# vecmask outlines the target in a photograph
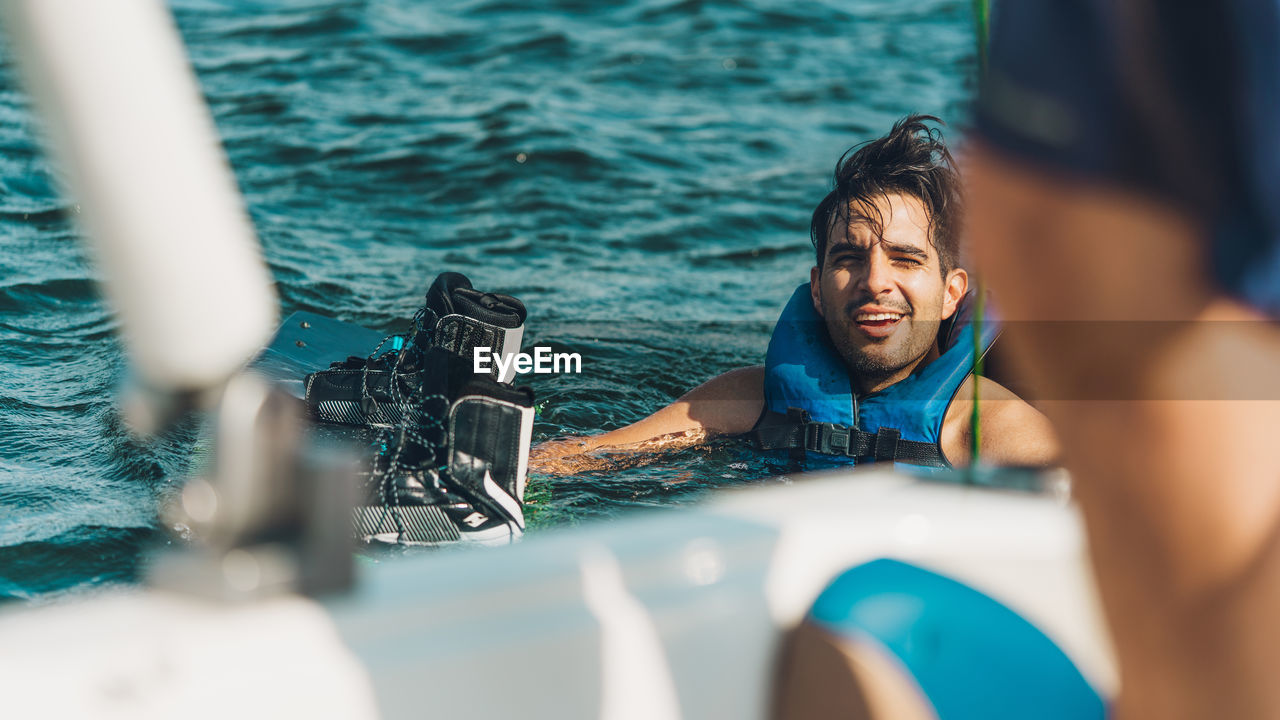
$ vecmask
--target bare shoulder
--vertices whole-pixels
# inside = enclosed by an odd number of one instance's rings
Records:
[[[979,451],[981,461],[995,465],[1045,466],[1056,462],[1059,455],[1059,445],[1052,425],[1044,415],[1007,388],[988,378],[976,378],[978,383],[979,405],[978,421],[981,441]],[[973,431],[973,387],[974,377],[970,377],[959,389],[944,421],[942,436],[942,447],[949,461],[958,466],[969,464]]]

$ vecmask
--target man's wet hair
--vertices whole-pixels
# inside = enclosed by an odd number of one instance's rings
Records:
[[[877,236],[883,233],[884,219],[873,201],[897,193],[917,198],[923,205],[928,217],[930,242],[938,255],[943,277],[958,264],[962,206],[962,191],[958,172],[940,131],[925,123],[944,124],[938,117],[912,113],[896,122],[886,136],[849,148],[836,164],[833,189],[818,205],[813,214],[811,224],[811,239],[816,251],[818,267],[822,267],[830,233],[837,222],[865,221]]]

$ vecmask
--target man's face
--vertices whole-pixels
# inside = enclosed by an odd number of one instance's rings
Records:
[[[967,289],[967,273],[957,268],[942,277],[938,254],[930,242],[927,211],[917,198],[895,193],[877,199],[873,208],[855,208],[836,217],[830,232],[823,264],[811,270],[811,292],[815,310],[823,317],[834,345],[857,379],[862,392],[878,391],[907,377],[933,349],[941,320],[950,317]],[[876,226],[862,219],[862,215],[878,216],[883,218],[883,232],[878,235]]]

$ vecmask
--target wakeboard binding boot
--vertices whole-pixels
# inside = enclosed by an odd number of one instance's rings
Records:
[[[406,339],[390,337],[391,350],[365,358],[353,357],[304,378],[307,408],[320,421],[366,428],[376,433],[373,463],[364,479],[363,502],[355,509],[355,532],[361,540],[423,545],[469,542],[504,544],[520,536],[524,528],[523,501],[533,418],[533,392],[500,381],[498,372],[475,374],[472,353],[485,346],[496,356],[518,353],[526,312],[520,301],[509,296],[475,291],[465,275],[445,272],[434,281]]]
[[[421,406],[412,396],[419,385],[426,352],[435,346],[470,361],[478,348],[488,348],[494,357],[509,357],[519,351],[527,312],[523,304],[512,296],[476,291],[466,276],[451,271],[438,276],[427,292],[424,305],[414,315],[412,328],[407,337],[396,335],[387,337],[369,357],[352,356],[343,361],[334,362],[328,370],[308,375],[304,381],[306,402],[314,417],[324,422],[376,428],[394,428],[407,421],[412,423]],[[498,370],[499,363],[493,362],[488,376],[499,382],[510,383],[514,378],[514,363],[506,363],[507,373],[500,377]]]
[[[442,415],[426,414],[426,422],[414,428],[401,427],[389,441],[382,442],[373,467],[365,480],[363,505],[356,510],[356,532],[361,539],[395,543],[435,545],[461,541],[503,545],[521,536],[525,526],[523,503],[533,419],[533,392],[479,377],[447,392],[449,402]]]
[[[431,345],[445,348],[455,355],[471,361],[477,348],[488,348],[493,356],[509,357],[519,351],[523,337],[523,326],[528,314],[522,302],[508,295],[481,292],[474,289],[466,276],[453,272],[446,272],[437,277],[428,291],[425,304],[415,316],[411,345],[420,345],[423,338]],[[515,375],[514,368],[510,367],[500,376],[496,363],[491,363],[490,378],[502,383],[512,383]]]

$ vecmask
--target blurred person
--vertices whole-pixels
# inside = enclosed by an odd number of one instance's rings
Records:
[[[1122,691],[1113,708],[1120,718],[1280,718],[1280,688],[1270,676],[1280,657],[1273,618],[1280,605],[1280,453],[1274,440],[1280,424],[1280,328],[1274,323],[1280,300],[1280,12],[1273,0],[1246,0],[1192,5],[1141,1],[1011,0],[994,7],[989,68],[976,120],[976,137],[965,164],[977,264],[1003,302],[1010,345],[1059,432],[1088,533],[1092,560],[1119,663]]]
[[[578,472],[600,462],[582,454],[599,449],[629,454],[697,444],[712,436],[751,433],[762,449],[808,450],[847,460],[885,460],[937,467],[968,463],[971,450],[973,340],[955,319],[969,291],[968,274],[958,263],[962,209],[960,179],[940,134],[925,124],[936,117],[912,115],[896,123],[887,135],[849,150],[837,163],[833,190],[816,206],[810,228],[817,259],[807,285],[796,290],[771,338],[765,365],[734,370],[713,378],[640,422],[593,437],[552,441],[534,449],[531,469],[543,472]],[[1044,465],[1056,456],[1056,441],[1045,417],[996,381],[977,377],[983,412],[980,457],[995,464]],[[986,341],[995,339],[990,325]]]

